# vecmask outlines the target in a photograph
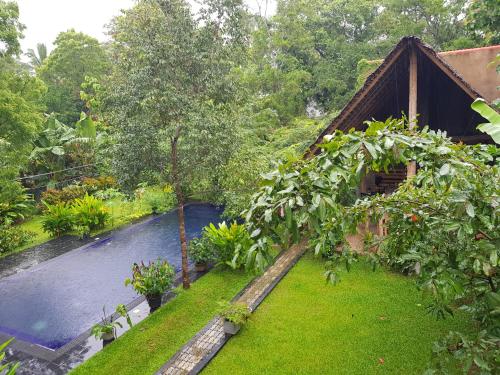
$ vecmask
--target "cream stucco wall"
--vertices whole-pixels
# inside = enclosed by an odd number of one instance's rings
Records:
[[[496,65],[491,63],[500,52],[500,45],[495,46],[453,51],[439,53],[439,55],[463,77],[466,82],[467,82],[489,102],[500,97],[500,92],[497,88],[500,84],[500,75],[496,73]]]

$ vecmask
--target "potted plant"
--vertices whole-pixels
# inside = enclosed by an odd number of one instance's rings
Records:
[[[122,328],[122,324],[117,321],[113,321],[112,316],[106,317],[105,307],[103,307],[103,317],[100,323],[93,326],[91,331],[92,335],[94,335],[96,339],[103,339],[103,347],[115,340],[116,336],[116,327]],[[115,310],[118,315],[125,317],[127,322],[130,327],[132,327],[132,323],[129,315],[124,304],[119,304]]]
[[[174,268],[166,261],[158,260],[155,262],[151,262],[146,266],[142,261],[140,265],[135,263],[132,268],[133,277],[125,279],[125,286],[131,284],[137,293],[145,296],[150,308],[151,313],[160,307],[163,294],[172,286],[175,274]]]
[[[212,248],[207,238],[202,237],[200,238],[196,238],[190,241],[188,250],[190,259],[195,263],[195,268],[197,272],[203,272],[207,270],[208,262],[212,261],[214,257]]]
[[[240,329],[242,325],[246,323],[250,315],[250,311],[248,305],[240,302],[234,303],[225,302],[220,304],[221,306],[220,315],[224,320],[224,332],[228,335],[235,335]]]

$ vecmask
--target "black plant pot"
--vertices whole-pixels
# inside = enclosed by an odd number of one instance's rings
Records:
[[[195,263],[195,268],[196,272],[205,272],[207,269],[207,263],[205,262],[198,262],[200,263]]]
[[[146,299],[150,307],[150,313],[151,313],[158,309],[161,305],[162,300],[162,296],[161,294],[158,294],[154,295],[148,295],[147,294]]]
[[[110,333],[108,334],[103,334],[102,338],[103,346],[104,347],[109,344],[115,340],[115,336],[114,333]]]

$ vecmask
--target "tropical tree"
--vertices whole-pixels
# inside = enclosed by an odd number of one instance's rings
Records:
[[[20,44],[19,39],[23,37],[22,31],[26,28],[19,20],[19,9],[17,3],[13,1],[0,0],[0,57],[13,56],[13,55],[17,56],[20,52]]]
[[[74,30],[70,30],[59,34],[54,43],[55,47],[37,70],[37,74],[47,85],[48,91],[45,97],[45,103],[49,113],[55,112],[62,122],[72,124],[78,120],[81,112],[85,110],[84,102],[80,98],[81,86],[87,76],[100,78],[109,70],[109,61],[104,47],[94,38]]]
[[[47,57],[48,56],[47,52],[47,48],[45,44],[43,43],[38,43],[36,48],[36,52],[32,49],[28,49],[26,55],[30,60],[30,64],[33,69],[35,69],[41,66]]]
[[[233,88],[228,76],[244,43],[242,20],[246,13],[240,0],[223,1],[209,0],[202,3],[197,18],[191,13],[188,2],[181,0],[139,1],[137,5],[114,20],[111,30],[113,37],[112,50],[114,71],[106,85],[106,97],[102,105],[106,117],[115,129],[114,167],[123,184],[131,188],[140,181],[153,175],[166,174],[174,186],[178,207],[179,230],[182,253],[183,285],[187,289],[190,284],[188,275],[187,252],[183,207],[186,193],[192,185],[213,174],[229,155],[232,147],[230,140],[232,135],[229,104],[232,98]]]

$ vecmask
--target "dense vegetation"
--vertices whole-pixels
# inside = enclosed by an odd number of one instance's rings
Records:
[[[252,14],[241,0],[203,0],[195,14],[186,0],[141,0],[110,22],[110,42],[105,44],[72,29],[59,34],[50,54],[42,43],[27,53],[31,64],[20,63],[20,41],[24,29],[15,2],[0,0],[0,245],[0,255],[26,246],[33,235],[27,230],[30,217],[54,237],[69,232],[85,236],[106,226],[114,217],[110,207],[117,202],[135,208],[145,202],[150,209],[126,214],[128,219],[178,206],[185,287],[189,287],[182,207],[188,199],[201,199],[225,205],[227,217],[236,218],[245,208],[248,233],[239,233],[242,226],[207,229],[205,237],[218,246],[215,252],[197,243],[200,258],[262,270],[271,260],[272,245],[286,246],[306,236],[317,253],[329,259],[328,280],[338,282],[340,262],[349,267],[356,257],[343,240],[363,221],[385,215],[388,219],[388,235],[382,238],[367,238],[367,246],[376,246],[380,252],[371,254],[371,260],[417,276],[419,286],[431,294],[430,312],[441,318],[451,314],[456,305],[472,313],[480,329],[472,334],[456,331],[434,347],[437,354],[451,353],[472,371],[493,372],[499,345],[498,202],[498,151],[497,147],[455,145],[441,133],[407,130],[404,121],[373,122],[367,132],[337,133],[325,141],[321,155],[304,161],[302,153],[328,121],[344,106],[378,58],[382,59],[403,35],[414,34],[438,50],[474,47],[499,43],[500,19],[495,1],[437,0],[278,0],[276,15]],[[415,160],[420,168],[416,177],[403,183],[394,195],[359,199],[354,192],[364,174],[379,171]],[[449,357],[437,356],[435,368],[445,371]],[[274,165],[275,171],[260,177]],[[243,238],[244,246],[232,239]]]

